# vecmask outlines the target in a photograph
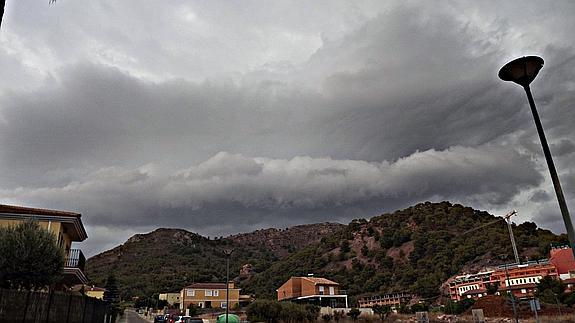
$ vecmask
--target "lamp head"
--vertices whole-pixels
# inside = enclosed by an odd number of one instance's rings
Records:
[[[535,56],[526,56],[514,60],[508,63],[501,68],[498,74],[499,78],[505,81],[511,81],[516,83],[525,87],[529,85],[533,81],[537,75],[540,69],[543,67],[544,61],[541,57]]]

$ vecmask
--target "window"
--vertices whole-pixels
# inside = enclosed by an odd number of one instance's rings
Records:
[[[193,289],[187,289],[186,291],[186,295],[189,296],[195,296],[195,290]]]
[[[219,291],[218,290],[214,290],[213,292],[213,296],[215,297],[219,296]]]
[[[212,290],[205,290],[205,296],[210,297],[212,296]]]
[[[227,303],[225,302],[221,302],[221,308],[225,308],[223,309],[227,308]]]
[[[319,286],[319,293],[320,295],[324,295],[324,286]]]
[[[330,286],[329,289],[329,293],[330,295],[334,295],[335,294],[335,290],[334,287]]]

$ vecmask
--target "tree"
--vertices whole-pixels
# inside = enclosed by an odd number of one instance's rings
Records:
[[[356,308],[352,308],[347,314],[350,318],[351,317],[355,322],[361,313],[360,310]]]
[[[380,305],[379,304],[374,306],[373,305],[372,309],[375,314],[379,315],[382,321],[384,320],[391,311],[391,307],[387,305],[386,306]]]
[[[39,226],[38,222],[26,221],[14,226],[0,227],[0,286],[4,288],[42,289],[58,281],[62,274],[64,263],[64,250],[57,245],[55,236],[49,231]]]
[[[486,290],[488,295],[493,295],[497,292],[499,287],[498,284],[494,283],[493,284],[489,283],[487,283],[486,286]]]
[[[116,317],[120,312],[120,305],[119,307],[120,300],[119,295],[116,278],[113,273],[109,273],[105,286],[106,291],[104,292],[103,299],[107,304],[108,312],[108,319],[111,319],[111,322],[115,322]]]
[[[548,303],[554,303],[558,300],[563,299],[565,287],[563,283],[558,279],[554,279],[550,276],[544,276],[537,284],[537,290],[536,294],[539,299],[543,302]]]
[[[199,312],[197,307],[192,303],[190,303],[187,308],[189,311],[188,315],[190,316],[194,316],[198,315]]]

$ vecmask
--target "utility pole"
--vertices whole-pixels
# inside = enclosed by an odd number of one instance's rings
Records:
[[[515,260],[517,264],[521,264],[515,240],[513,233],[512,226],[510,218],[514,215],[517,215],[518,212],[516,210],[512,210],[512,211],[494,221],[488,223],[480,226],[476,227],[464,232],[463,235],[476,231],[480,229],[491,225],[497,223],[503,219],[507,222],[508,229],[511,243],[515,258]]]
[[[508,269],[507,264],[507,262],[504,263],[504,264],[506,276],[506,284],[507,290],[510,295],[511,298],[513,311],[515,323],[519,323],[518,318],[516,306],[515,302],[515,298],[510,286],[510,281]]]
[[[226,315],[225,322],[228,323],[229,309],[229,263],[231,255],[233,251],[233,247],[228,249],[224,249],[224,254],[226,257]]]
[[[513,251],[514,252],[515,260],[517,264],[521,264],[520,258],[519,257],[515,240],[513,233],[511,221],[510,217],[517,214],[517,210],[513,210],[504,216],[506,220],[507,224]]]

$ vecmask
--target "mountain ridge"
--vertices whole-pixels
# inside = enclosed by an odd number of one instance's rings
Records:
[[[337,281],[348,291],[351,298],[396,291],[407,291],[429,297],[440,295],[440,286],[448,277],[463,271],[471,271],[485,265],[501,262],[497,255],[504,253],[511,254],[506,223],[499,221],[467,236],[460,234],[472,228],[492,222],[500,217],[457,204],[424,202],[405,209],[365,219],[355,219],[348,224],[326,223],[302,225],[284,229],[262,229],[247,233],[233,235],[223,238],[210,239],[182,229],[158,229],[146,234],[135,235],[119,246],[88,259],[86,269],[87,275],[100,285],[109,271],[115,271],[124,297],[139,296],[150,296],[155,293],[177,291],[187,284],[202,281],[222,281],[225,277],[225,258],[222,252],[224,248],[236,248],[231,258],[230,269],[243,291],[259,298],[274,298],[275,289],[291,276],[299,276],[313,273]],[[521,256],[535,258],[544,256],[549,244],[566,241],[565,235],[558,236],[547,230],[539,229],[532,221],[513,226]]]

